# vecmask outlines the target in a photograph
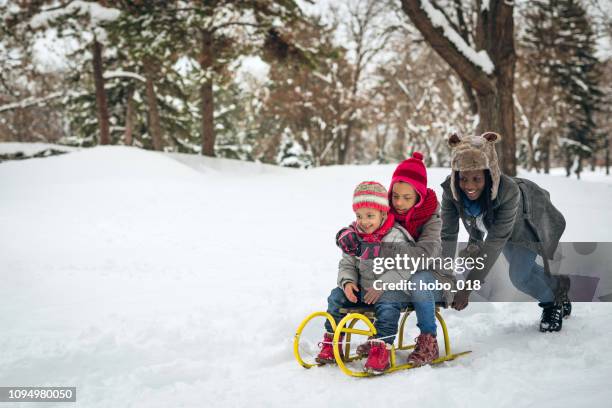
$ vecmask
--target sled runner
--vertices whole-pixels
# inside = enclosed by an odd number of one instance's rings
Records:
[[[355,334],[369,337],[377,334],[373,323],[374,319],[374,307],[358,307],[353,308],[340,309],[341,312],[346,314],[337,325],[331,315],[326,312],[315,312],[306,317],[299,326],[294,337],[294,355],[299,364],[305,368],[323,365],[322,363],[308,363],[302,357],[299,350],[300,342],[300,337],[304,329],[311,320],[317,317],[324,317],[329,321],[334,331],[333,346],[335,361],[338,366],[345,374],[355,377],[366,377],[374,375],[364,371],[354,371],[346,364],[365,358],[356,354],[351,354],[351,336]],[[403,315],[400,321],[396,344],[391,348],[391,365],[384,373],[415,368],[412,364],[405,363],[406,356],[398,356],[398,351],[412,350],[416,344],[404,344],[404,328],[408,317],[414,310],[411,305],[402,311]],[[444,343],[444,354],[430,364],[437,364],[455,359],[460,356],[470,353],[472,351],[465,351],[457,353],[452,353],[446,324],[440,312],[440,307],[447,307],[442,303],[437,303],[435,314],[437,320],[442,330]],[[361,321],[366,325],[367,329],[355,329],[356,324]],[[400,358],[405,364],[399,363]],[[345,338],[340,341],[342,334]]]

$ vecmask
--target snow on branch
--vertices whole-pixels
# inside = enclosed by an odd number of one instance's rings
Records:
[[[30,21],[30,26],[35,29],[47,26],[54,20],[65,15],[69,15],[75,13],[78,15],[87,15],[94,26],[98,26],[99,24],[116,20],[120,15],[120,10],[105,7],[95,2],[89,2],[77,0],[71,2],[62,8],[55,8],[43,11],[33,17]]]
[[[21,109],[25,108],[29,106],[40,104],[47,101],[63,96],[65,94],[62,92],[55,92],[43,97],[34,97],[26,98],[20,101],[7,104],[0,106],[0,112],[8,111],[14,109]]]
[[[443,13],[438,10],[427,0],[421,0],[421,7],[426,13],[434,27],[442,28],[444,36],[471,62],[482,69],[486,74],[491,75],[494,70],[494,64],[485,50],[477,51],[470,47],[460,35],[453,29]]]
[[[128,78],[135,79],[144,83],[146,82],[146,79],[142,76],[136,73],[132,72],[125,71],[119,70],[116,70],[112,71],[108,71],[104,73],[104,78],[106,79],[121,78]]]

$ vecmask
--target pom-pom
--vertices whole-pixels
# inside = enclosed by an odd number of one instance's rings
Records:
[[[448,142],[449,147],[453,148],[458,145],[461,141],[461,140],[457,134],[458,133],[454,133],[449,137]]]
[[[422,161],[423,159],[423,154],[417,151],[415,152],[413,152],[412,157],[415,159]]]

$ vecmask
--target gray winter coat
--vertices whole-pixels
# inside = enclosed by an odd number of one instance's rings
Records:
[[[476,227],[475,219],[464,212],[463,204],[453,198],[449,176],[441,185],[443,189],[442,206],[442,237],[443,256],[455,256],[460,218],[469,234],[470,243],[476,243],[480,249],[478,253],[470,256],[485,256],[485,267],[480,271],[475,270],[469,275],[470,279],[484,279],[499,256],[504,246],[508,241],[528,248],[542,256],[547,270],[549,269],[547,259],[552,259],[566,225],[564,217],[553,205],[548,192],[529,180],[501,175],[497,197],[492,201],[493,223],[484,222],[487,230],[486,239],[482,240],[483,233]]]
[[[422,227],[419,239],[415,240],[405,228],[397,222],[382,240],[383,244],[381,257],[394,258],[397,254],[403,257],[404,253],[410,257],[439,257],[442,251],[440,236],[442,224],[440,217],[440,205],[435,212]],[[338,286],[342,289],[347,282],[352,282],[365,289],[372,287],[375,280],[379,279],[383,282],[396,283],[403,280],[409,281],[413,275],[408,271],[403,269],[399,270],[395,269],[387,270],[382,275],[378,275],[373,272],[373,260],[363,260],[343,253],[339,264],[338,279]],[[435,278],[442,282],[447,282],[451,284],[451,288],[455,290],[455,280],[451,272],[437,269],[431,269]],[[446,290],[443,294],[443,300],[450,304],[453,294]]]

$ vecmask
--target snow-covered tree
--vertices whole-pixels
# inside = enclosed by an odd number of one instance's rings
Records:
[[[462,1],[439,3],[428,0],[402,0],[403,9],[428,44],[451,66],[462,80],[468,93],[474,92],[479,117],[476,132],[495,131],[503,135],[500,156],[502,170],[507,174],[516,175],[514,117],[514,102],[513,98],[515,63],[516,58],[514,46],[514,2],[503,0],[477,0],[475,8],[469,8],[470,13],[466,15]],[[474,26],[469,27],[472,13],[477,16]]]
[[[437,166],[448,165],[448,150],[446,146],[446,137],[454,131],[467,134],[472,124],[473,118],[460,81],[432,50],[417,43],[401,41],[392,47],[396,59],[379,68],[380,83],[374,88],[370,107],[382,112],[380,120],[373,123],[376,128],[387,127],[388,136],[385,145],[379,145],[379,150],[386,152],[381,155],[390,158],[394,161],[404,160],[414,150],[424,151],[427,164]]]
[[[305,61],[288,57],[281,63],[271,65],[269,91],[265,99],[265,106],[262,111],[262,124],[268,127],[261,132],[268,137],[264,143],[270,148],[265,149],[264,160],[275,160],[282,137],[291,138],[310,155],[315,166],[339,162],[342,155],[341,148],[342,136],[351,122],[356,134],[363,125],[362,115],[365,98],[356,98],[352,91],[352,80],[353,70],[346,57],[346,49],[334,45],[332,36],[334,31],[333,27],[325,27],[318,22],[311,25],[304,25],[294,32],[297,41],[317,56],[316,61]]]
[[[594,54],[595,39],[583,5],[577,0],[539,0],[534,2],[527,13],[526,20],[527,27],[525,41],[529,60],[541,78],[537,83],[548,83],[547,87],[555,87],[555,92],[561,95],[557,109],[563,115],[562,136],[558,139],[566,164],[567,176],[573,170],[579,178],[584,159],[590,157],[600,146],[601,137],[596,130],[594,114],[600,107],[602,93],[599,88],[600,72],[599,63]]]

